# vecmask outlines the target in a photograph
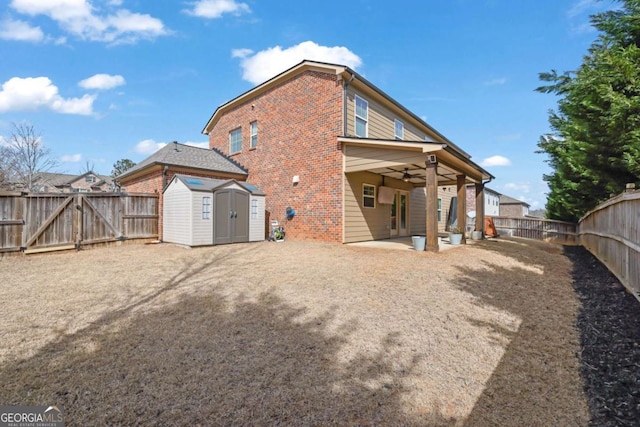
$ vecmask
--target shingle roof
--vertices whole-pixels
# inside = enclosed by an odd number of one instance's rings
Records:
[[[34,183],[37,183],[39,181],[46,181],[47,184],[55,187],[62,186],[69,184],[88,174],[94,175],[104,182],[108,184],[112,184],[112,178],[109,176],[100,175],[93,172],[88,172],[80,174],[66,174],[58,173],[40,172],[35,174],[34,175]],[[93,184],[98,186],[101,182],[97,182]]]
[[[504,195],[500,195],[500,204],[518,204],[525,205],[529,208],[531,206],[527,203],[523,201]]]
[[[179,166],[204,170],[215,172],[225,172],[243,175],[249,174],[242,166],[217,151],[185,145],[174,142],[168,144],[147,158],[117,177],[119,179],[123,178],[152,165],[159,164],[171,166]]]

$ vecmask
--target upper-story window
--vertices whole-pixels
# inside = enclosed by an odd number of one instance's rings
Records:
[[[258,126],[257,121],[254,121],[250,123],[250,148],[256,148],[256,147],[258,143]]]
[[[229,150],[229,154],[233,154],[241,151],[242,145],[242,134],[241,127],[230,132],[229,137],[229,144],[230,142]]]
[[[96,177],[92,175],[87,175],[86,178],[86,182],[89,183],[94,183],[96,181]]]
[[[403,122],[400,121],[396,119],[394,125],[394,135],[396,140],[403,140],[404,138],[404,127]]]
[[[355,98],[355,132],[356,136],[361,137],[367,137],[368,133],[368,102],[362,98],[356,95]]]

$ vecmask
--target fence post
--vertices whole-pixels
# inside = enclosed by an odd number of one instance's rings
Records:
[[[83,239],[83,197],[81,194],[77,194],[75,200],[75,209],[74,213],[75,219],[75,227],[76,231],[75,242],[76,249],[79,250]]]

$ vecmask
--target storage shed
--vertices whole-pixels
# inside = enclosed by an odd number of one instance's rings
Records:
[[[213,245],[254,241],[265,240],[265,195],[259,189],[249,184],[231,179],[224,180],[176,174],[163,191],[163,241],[191,246]]]

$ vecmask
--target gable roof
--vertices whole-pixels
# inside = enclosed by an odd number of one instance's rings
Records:
[[[531,206],[527,203],[523,201],[504,195],[500,194],[500,204],[517,204],[524,205],[528,207],[530,207]]]
[[[92,171],[89,171],[82,174],[69,174],[57,173],[41,172],[34,174],[34,178],[33,182],[38,184],[41,182],[56,187],[72,186],[71,184],[89,175],[94,175],[100,180],[92,183],[92,187],[101,185],[104,183],[110,185],[112,184],[112,178],[109,176],[101,175],[97,174]]]
[[[234,98],[216,109],[202,131],[203,134],[208,134],[223,113],[252,98],[266,91],[288,79],[296,75],[309,70],[335,74],[341,79],[350,83],[348,84],[358,84],[379,96],[389,102],[409,116],[421,126],[437,137],[440,141],[429,141],[432,142],[443,142],[456,151],[462,156],[469,159],[471,156],[411,111],[352,69],[345,65],[336,64],[310,60],[303,60],[303,61]]]
[[[115,178],[119,180],[154,165],[179,166],[194,169],[198,169],[213,172],[223,172],[241,175],[247,175],[248,171],[237,163],[215,150],[206,149],[172,142],[168,144],[150,156]]]
[[[195,176],[180,174],[175,174],[170,183],[175,180],[179,180],[188,188],[194,191],[201,191],[210,192],[228,185],[234,183],[245,189],[253,195],[266,195],[256,187],[247,183],[231,179],[218,179]],[[166,185],[165,191],[170,186]]]

